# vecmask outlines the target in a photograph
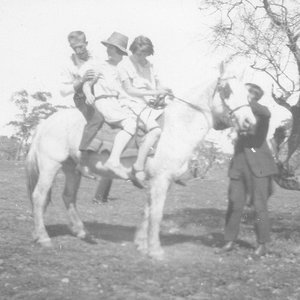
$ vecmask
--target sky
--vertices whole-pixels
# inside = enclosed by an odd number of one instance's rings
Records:
[[[1,58],[0,87],[0,134],[6,131],[4,125],[13,118],[15,111],[14,107],[9,100],[13,92],[25,89],[30,93],[38,91],[48,91],[52,93],[54,103],[71,104],[71,99],[62,98],[59,94],[59,74],[72,51],[67,42],[67,34],[74,30],[81,30],[86,33],[89,44],[89,48],[101,58],[105,59],[106,54],[105,48],[99,41],[106,39],[115,31],[123,33],[129,37],[129,44],[137,36],[142,34],[149,37],[154,45],[155,54],[151,58],[164,84],[172,88],[176,95],[180,96],[185,91],[198,84],[202,84],[216,77],[220,60],[224,54],[224,50],[217,53],[209,43],[209,26],[215,21],[212,16],[203,14],[199,9],[200,0],[49,0],[1,0],[0,15],[0,34],[2,41],[0,49]]]
[[[62,102],[71,100],[61,98],[58,93],[59,87],[59,73],[72,51],[67,42],[67,36],[70,31],[81,30],[86,33],[89,43],[89,48],[100,57],[106,58],[105,47],[99,42],[108,38],[112,32],[117,31],[129,36],[129,43],[137,36],[142,34],[149,37],[154,44],[155,54],[152,59],[164,83],[179,91],[184,90],[186,86],[191,86],[199,81],[202,77],[207,61],[204,57],[209,51],[205,44],[206,27],[200,14],[198,1],[192,0],[52,0],[1,0],[0,17],[0,35],[2,40],[0,53],[2,57],[0,79],[2,83],[0,90],[1,102],[0,125],[10,118],[12,107],[8,102],[12,93],[22,89],[34,92],[39,90],[50,91],[53,95],[53,102]]]

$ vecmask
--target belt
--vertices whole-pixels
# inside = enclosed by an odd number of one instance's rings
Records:
[[[107,95],[109,94],[105,95],[106,94],[95,97],[95,100],[97,100],[109,98],[118,98],[118,95]]]

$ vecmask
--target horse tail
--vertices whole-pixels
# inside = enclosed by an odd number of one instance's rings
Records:
[[[31,202],[32,202],[32,198],[34,190],[37,184],[39,176],[39,167],[37,158],[36,145],[36,134],[35,134],[32,141],[29,152],[28,152],[25,164],[26,177],[26,181],[28,196]]]
[[[32,141],[29,152],[28,152],[25,164],[27,190],[28,196],[32,204],[33,198],[33,194],[38,182],[40,171],[38,156],[38,152],[37,145],[39,140],[39,136],[38,131],[36,131],[32,139]],[[50,189],[47,195],[47,202],[51,202],[51,189]]]

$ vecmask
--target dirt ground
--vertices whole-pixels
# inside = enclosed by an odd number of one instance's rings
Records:
[[[91,200],[96,184],[84,179],[79,195],[78,208],[88,230],[94,236],[97,243],[90,244],[78,239],[70,234],[64,206],[61,197],[63,177],[59,175],[54,186],[53,200],[48,209],[46,216],[47,229],[54,243],[53,249],[44,249],[33,243],[31,234],[33,225],[30,204],[26,194],[23,164],[0,160],[0,299],[92,299],[149,300],[186,299],[191,300],[214,299],[300,299],[300,192],[285,191],[276,186],[276,191],[270,202],[270,213],[272,221],[272,241],[269,255],[259,260],[252,256],[255,241],[250,210],[246,209],[240,234],[239,246],[231,253],[219,254],[218,249],[222,246],[224,218],[227,203],[226,196],[227,185],[226,168],[217,167],[210,171],[205,179],[189,183],[188,187],[174,186],[169,194],[166,205],[161,235],[163,246],[166,252],[166,259],[161,262],[154,261],[138,253],[132,244],[135,228],[141,220],[143,207],[146,199],[146,193],[136,189],[126,182],[114,182],[110,202],[105,205],[94,205]]]

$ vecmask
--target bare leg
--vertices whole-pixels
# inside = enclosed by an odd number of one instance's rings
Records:
[[[44,222],[44,213],[45,213],[48,201],[48,196],[55,176],[60,168],[60,164],[52,161],[48,161],[46,165],[42,166],[40,170],[40,175],[36,186],[32,195],[32,199],[34,223],[34,230],[33,237],[35,241],[43,246],[47,247],[51,246],[51,241],[49,236],[46,230]]]
[[[159,128],[155,128],[150,131],[147,134],[144,141],[140,147],[139,150],[136,162],[133,164],[132,175],[132,180],[133,184],[140,188],[144,188],[144,184],[145,176],[144,168],[147,157],[151,149],[155,144],[159,138],[161,133],[161,129]]]
[[[115,138],[113,147],[110,156],[105,164],[106,167],[112,171],[118,176],[122,178],[126,178],[127,176],[126,170],[121,166],[120,159],[121,155],[128,143],[132,137],[132,135],[127,132],[123,130],[117,134]]]
[[[69,218],[70,226],[71,231],[79,238],[85,238],[87,234],[84,228],[84,225],[81,220],[77,211],[76,206],[76,199],[81,179],[81,175],[75,171],[76,166],[73,161],[67,161],[63,166],[63,171],[65,174],[66,178],[65,182],[65,186],[63,194],[63,198],[67,211],[67,213]]]
[[[144,170],[144,168],[148,153],[150,152],[151,146],[152,148],[159,138],[161,133],[161,129],[159,128],[155,128],[150,131],[147,134],[145,138],[145,140],[141,145],[139,149],[139,151],[136,162],[134,164],[134,168],[135,166],[136,170]]]

